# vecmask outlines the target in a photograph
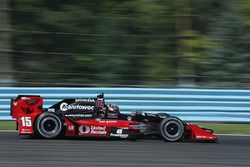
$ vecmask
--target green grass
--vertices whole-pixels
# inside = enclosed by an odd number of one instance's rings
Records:
[[[16,129],[16,125],[15,121],[0,121],[0,130],[15,130]]]
[[[219,134],[250,134],[250,124],[224,124],[208,123],[196,123],[194,124],[201,125],[203,127],[209,128],[214,130],[214,133]]]
[[[216,134],[250,134],[250,124],[226,124],[208,123],[195,123],[193,124],[200,125],[207,128],[213,129]],[[16,126],[15,121],[0,121],[0,130],[15,130],[16,128]]]

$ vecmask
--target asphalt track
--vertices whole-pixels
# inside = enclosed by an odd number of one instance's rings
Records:
[[[205,143],[183,142],[170,143],[159,140],[146,140],[146,139],[134,141],[122,140],[115,140],[113,141],[101,139],[96,140],[92,139],[70,138],[57,140],[25,139],[18,137],[17,133],[9,132],[0,132],[0,166],[3,167],[43,167],[47,166],[60,167],[91,167],[95,166],[108,167],[136,167],[140,166],[147,167],[206,167],[210,166],[217,167],[250,167],[250,136],[219,136],[219,143]]]

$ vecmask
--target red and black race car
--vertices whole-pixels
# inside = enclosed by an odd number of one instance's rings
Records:
[[[165,113],[152,114],[139,111],[134,111],[130,114],[124,114],[119,111],[119,107],[116,105],[106,105],[103,92],[96,98],[65,99],[44,110],[43,107],[43,98],[39,96],[18,95],[20,96],[11,100],[11,114],[12,118],[16,119],[18,131],[19,135],[36,135],[43,138],[50,139],[62,136],[84,136],[95,137],[118,138],[127,138],[133,140],[141,137],[158,136],[164,140],[173,142],[174,141],[188,140],[209,141],[216,141],[217,137],[213,135],[213,130],[202,128],[201,127],[183,122],[179,118],[171,116]]]

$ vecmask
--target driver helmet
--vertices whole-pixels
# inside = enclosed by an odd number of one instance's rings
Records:
[[[107,110],[113,112],[119,112],[119,106],[115,104],[110,104],[112,105],[107,105]]]

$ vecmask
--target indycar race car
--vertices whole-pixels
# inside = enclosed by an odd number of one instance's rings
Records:
[[[158,114],[144,113],[141,111],[134,111],[130,114],[120,113],[118,105],[109,105],[105,104],[104,96],[103,92],[95,98],[65,99],[55,104],[48,108],[43,109],[43,98],[39,96],[27,95],[19,95],[18,97],[11,100],[11,114],[12,118],[16,119],[18,134],[21,135],[35,135],[42,138],[51,139],[63,136],[82,136],[95,137],[118,138],[125,138],[133,140],[143,137],[154,136],[162,138],[163,140],[172,142],[176,141],[187,140],[210,141],[216,141],[217,139],[212,130],[203,128],[198,126],[186,123],[176,117],[171,116],[165,113],[156,113]]]

